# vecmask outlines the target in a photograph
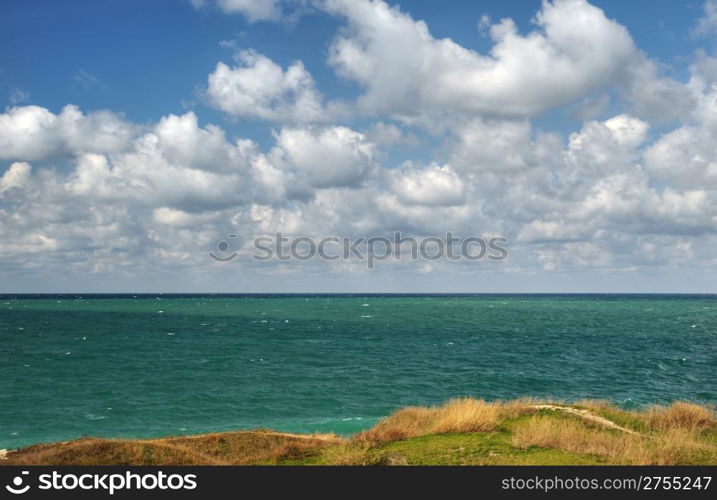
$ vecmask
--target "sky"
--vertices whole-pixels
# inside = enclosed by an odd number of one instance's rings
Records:
[[[615,0],[428,1],[336,0],[5,0],[0,7],[0,293],[45,292],[717,292],[717,1]],[[419,240],[452,233],[461,237],[506,238],[506,260],[385,259],[370,269],[361,259],[256,261],[254,239],[279,232],[293,239],[393,237],[396,231]],[[236,257],[219,263],[209,253]]]

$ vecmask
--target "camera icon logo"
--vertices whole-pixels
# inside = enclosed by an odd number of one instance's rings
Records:
[[[233,260],[238,256],[237,252],[233,252],[229,254],[225,254],[230,248],[230,243],[227,241],[221,241],[217,243],[218,255],[213,252],[209,252],[209,256],[215,261],[225,263]],[[238,236],[235,234],[229,234],[226,236],[230,239],[236,239]]]
[[[18,495],[26,493],[30,489],[30,485],[23,486],[24,480],[24,476],[29,475],[29,471],[22,471],[21,475],[17,476],[12,480],[12,484],[6,486],[6,488],[10,493]]]

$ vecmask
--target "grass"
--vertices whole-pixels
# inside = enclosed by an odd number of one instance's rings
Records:
[[[13,465],[222,465],[274,464],[281,460],[301,460],[318,453],[323,447],[341,443],[341,439],[332,435],[297,435],[257,430],[144,440],[130,440],[85,438],[68,442],[36,445],[9,453],[0,464]]]
[[[512,438],[513,446],[520,449],[527,449],[534,447],[545,449],[558,449],[581,455],[598,457],[606,463],[638,465],[660,465],[708,463],[716,457],[715,450],[707,444],[700,442],[695,435],[681,430],[672,429],[659,436],[627,435],[620,431],[592,428],[574,420],[563,421],[545,416],[536,416],[516,428]]]
[[[503,419],[514,417],[529,410],[533,400],[519,400],[506,403],[500,402],[489,402],[469,398],[451,399],[444,406],[434,407],[407,407],[378,422],[376,426],[355,436],[352,441],[372,444],[389,442],[432,434],[488,432],[495,430]]]
[[[493,402],[465,398],[452,400],[441,406],[404,408],[381,420],[372,428],[346,439],[330,434],[300,435],[258,430],[144,440],[83,439],[62,443],[43,444],[9,452],[0,465],[258,465],[277,464],[300,465],[580,465],[600,464],[657,465],[717,464],[717,418],[713,409],[685,402],[638,411],[627,411],[604,401],[583,400],[572,404],[540,402],[528,399],[504,402]]]

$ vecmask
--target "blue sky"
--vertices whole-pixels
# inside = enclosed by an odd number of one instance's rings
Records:
[[[78,0],[68,1],[46,0],[9,0],[3,4],[3,15],[0,19],[0,90],[7,105],[14,90],[30,92],[31,102],[58,112],[67,102],[76,104],[85,110],[108,109],[123,113],[132,121],[150,121],[182,109],[182,102],[196,101],[196,86],[206,84],[205,77],[219,60],[231,60],[231,51],[220,46],[220,41],[235,41],[238,47],[257,48],[283,66],[301,59],[327,95],[349,96],[358,94],[356,86],[338,79],[324,61],[327,48],[340,23],[315,11],[301,17],[297,21],[249,23],[242,15],[227,15],[215,6],[196,10],[188,0]],[[592,2],[604,9],[606,14],[629,28],[636,45],[669,66],[678,77],[684,77],[693,52],[705,43],[690,36],[690,30],[702,13],[701,2],[676,2],[668,0],[637,0],[629,2],[610,0]],[[532,29],[531,20],[540,5],[540,0],[508,2],[482,1],[452,1],[439,3],[427,0],[390,3],[404,6],[416,19],[426,19],[435,38],[449,37],[464,46],[480,51],[490,49],[490,41],[479,35],[477,24],[482,15],[487,14],[496,20],[510,16],[524,32]],[[206,106],[198,105],[201,120],[219,122],[239,133],[249,135],[262,124],[242,127]]]
[[[111,0],[35,1],[7,0],[0,8],[0,145],[0,277],[0,291],[357,291],[712,291],[717,264],[710,250],[717,241],[717,129],[715,125],[717,2],[631,1],[610,0],[391,2],[360,0]],[[421,238],[452,231],[506,236],[511,243],[510,259],[498,266],[419,262],[388,265],[369,273],[358,263],[273,263],[260,266],[248,259],[254,237],[277,231],[310,237],[380,235],[407,229]],[[241,262],[221,267],[205,257],[228,233],[237,233]]]

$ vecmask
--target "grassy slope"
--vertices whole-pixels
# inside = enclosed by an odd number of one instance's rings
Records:
[[[603,402],[586,401],[547,409],[530,400],[499,403],[462,399],[452,401],[441,407],[409,407],[394,413],[369,430],[347,439],[331,435],[298,435],[265,431],[245,431],[145,440],[82,439],[68,442],[38,445],[10,452],[0,465],[187,465],[208,464],[379,465],[487,465],[510,464],[533,465],[642,464],[717,464],[717,419],[711,409],[685,403],[639,412],[628,412]]]

